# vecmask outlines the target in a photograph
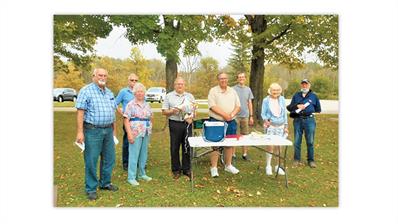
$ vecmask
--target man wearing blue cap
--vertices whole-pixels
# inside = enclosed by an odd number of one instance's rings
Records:
[[[288,111],[290,112],[290,117],[294,118],[293,122],[294,130],[294,159],[293,166],[299,165],[301,158],[301,148],[302,136],[304,132],[304,134],[307,146],[307,159],[308,165],[312,168],[316,168],[314,157],[314,142],[316,123],[314,113],[321,113],[321,107],[319,99],[315,93],[310,89],[311,85],[310,81],[307,79],[303,79],[301,82],[301,90],[293,95],[290,105],[287,106]]]

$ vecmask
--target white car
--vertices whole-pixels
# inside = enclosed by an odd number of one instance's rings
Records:
[[[145,100],[150,102],[152,103],[156,101],[160,103],[162,103],[166,96],[166,89],[162,87],[151,87],[146,91]]]

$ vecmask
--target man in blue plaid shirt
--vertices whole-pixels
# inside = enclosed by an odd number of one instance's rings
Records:
[[[85,189],[89,200],[95,200],[97,197],[96,191],[98,186],[97,171],[97,162],[101,154],[99,187],[103,190],[118,191],[117,187],[111,183],[111,178],[112,172],[115,162],[115,146],[113,136],[116,135],[115,122],[115,115],[116,105],[113,93],[106,87],[107,75],[107,70],[100,68],[96,68],[93,73],[93,82],[83,87],[79,92],[76,104],[77,112],[77,134],[76,141],[80,143],[85,143],[84,157],[85,167]]]

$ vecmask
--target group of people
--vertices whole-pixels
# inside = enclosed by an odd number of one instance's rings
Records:
[[[106,86],[108,72],[102,68],[96,68],[93,73],[92,82],[81,89],[76,102],[77,114],[77,133],[76,142],[85,143],[84,157],[85,169],[85,191],[89,200],[95,200],[97,196],[97,187],[102,190],[117,191],[118,187],[111,183],[112,172],[115,162],[115,149],[114,136],[116,136],[116,123],[115,110],[123,119],[122,164],[123,169],[128,172],[127,182],[133,186],[139,185],[138,180],[149,181],[153,179],[146,174],[146,164],[148,156],[148,149],[153,123],[153,113],[150,106],[145,100],[146,87],[139,80],[138,76],[134,73],[128,76],[128,86],[120,91],[116,98]],[[268,89],[268,96],[263,99],[261,114],[265,134],[287,136],[288,128],[287,109],[293,119],[294,133],[294,157],[293,166],[300,165],[302,136],[304,132],[307,145],[307,161],[310,168],[315,168],[314,151],[315,118],[313,114],[321,111],[319,99],[310,89],[311,85],[309,79],[303,79],[301,83],[301,90],[294,95],[290,104],[286,105],[281,86],[273,82]],[[226,135],[236,135],[239,127],[239,134],[245,135],[249,133],[249,126],[254,125],[252,101],[254,97],[250,88],[245,84],[246,80],[245,74],[241,73],[237,75],[238,84],[232,87],[228,87],[228,75],[222,72],[217,75],[218,85],[210,89],[208,96],[209,120],[226,122],[228,126]],[[174,80],[174,90],[166,95],[161,110],[163,115],[167,116],[170,136],[170,150],[171,170],[174,179],[178,179],[182,174],[191,178],[190,151],[187,138],[192,135],[192,123],[196,113],[193,109],[187,117],[187,112],[180,106],[188,102],[195,102],[194,96],[185,91],[185,80],[179,76]],[[232,165],[232,159],[236,156],[234,147],[224,147],[225,171],[234,174],[240,173],[238,169]],[[218,161],[220,154],[216,149],[210,154],[210,173],[212,177],[218,177]],[[272,176],[272,152],[281,147],[267,147],[265,173]],[[248,147],[243,147],[242,160],[249,160]],[[280,175],[284,175],[284,168],[276,166],[274,171]],[[100,170],[99,181],[97,175],[97,163],[100,158]]]

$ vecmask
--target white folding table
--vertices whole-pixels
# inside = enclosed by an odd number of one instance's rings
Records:
[[[191,157],[190,161],[191,165],[191,185],[193,190],[194,186],[193,175],[192,162],[195,148],[212,147],[228,147],[247,146],[251,146],[260,150],[265,151],[265,149],[259,146],[285,146],[285,149],[283,155],[272,153],[274,156],[278,157],[278,168],[281,167],[281,160],[283,160],[283,166],[285,170],[285,186],[288,187],[288,183],[286,166],[286,162],[287,150],[288,146],[292,146],[292,142],[289,140],[280,136],[272,135],[243,135],[238,138],[226,138],[221,142],[209,142],[204,140],[202,136],[193,137],[189,137],[188,139],[191,149],[190,157]],[[278,176],[278,172],[276,172],[276,177]]]

